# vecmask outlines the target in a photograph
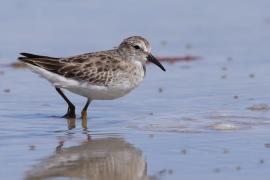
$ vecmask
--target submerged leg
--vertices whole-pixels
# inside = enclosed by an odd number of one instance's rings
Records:
[[[68,104],[68,108],[67,113],[62,117],[65,118],[75,118],[76,116],[75,111],[75,107],[69,100],[61,90],[61,89],[56,87],[56,90],[62,97],[66,102]]]
[[[89,105],[91,101],[92,100],[88,99],[81,113],[82,117],[82,119],[87,119],[87,110]]]

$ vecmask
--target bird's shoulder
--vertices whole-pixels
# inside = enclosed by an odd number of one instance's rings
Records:
[[[79,55],[63,58],[60,59],[60,63],[61,62],[65,64],[82,65],[87,65],[95,63],[98,64],[114,63],[118,63],[122,61],[123,60],[119,54],[116,50],[110,50],[106,51],[96,52],[91,53],[87,53]]]

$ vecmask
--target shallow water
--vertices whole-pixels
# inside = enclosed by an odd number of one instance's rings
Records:
[[[147,76],[143,84],[127,96],[113,101],[94,101],[90,107],[87,128],[82,128],[82,119],[70,120],[58,118],[66,112],[66,105],[50,84],[26,69],[16,69],[0,65],[0,179],[109,179],[192,179],[269,179],[270,153],[270,108],[269,51],[270,44],[269,1],[263,0],[254,2],[241,0],[219,2],[208,0],[203,2],[191,1],[185,2],[149,1],[143,6],[136,1],[120,1],[116,3],[101,1],[37,1],[31,0],[26,2],[18,1],[7,1],[0,8],[0,21],[3,26],[0,33],[1,57],[1,64],[14,62],[18,52],[25,51],[58,56],[77,54],[84,52],[105,49],[115,46],[122,38],[135,33],[145,36],[152,42],[153,53],[157,55],[184,55],[189,54],[201,56],[202,60],[170,64],[165,62],[166,74],[150,64],[147,68]],[[85,99],[72,94],[66,93],[77,106],[77,114],[85,103]],[[101,15],[100,11],[105,14],[116,11],[111,15]],[[139,14],[136,8],[141,8]]]

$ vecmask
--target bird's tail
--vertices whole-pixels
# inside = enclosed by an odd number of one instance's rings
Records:
[[[59,60],[59,58],[52,57],[46,56],[37,55],[28,53],[21,53],[19,54],[23,56],[18,57],[18,60],[27,64],[39,67],[47,70],[53,72],[57,71],[60,67],[61,69],[62,64]]]

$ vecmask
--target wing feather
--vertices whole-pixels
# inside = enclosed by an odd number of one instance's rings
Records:
[[[34,65],[54,73],[58,74],[62,76],[76,80],[89,82],[90,84],[97,85],[107,86],[112,82],[115,75],[116,75],[116,71],[121,63],[117,58],[102,52],[100,53],[92,53],[76,56],[65,58],[57,58],[45,56],[36,55],[27,53],[20,53],[25,57],[19,57],[18,59],[23,62]]]

